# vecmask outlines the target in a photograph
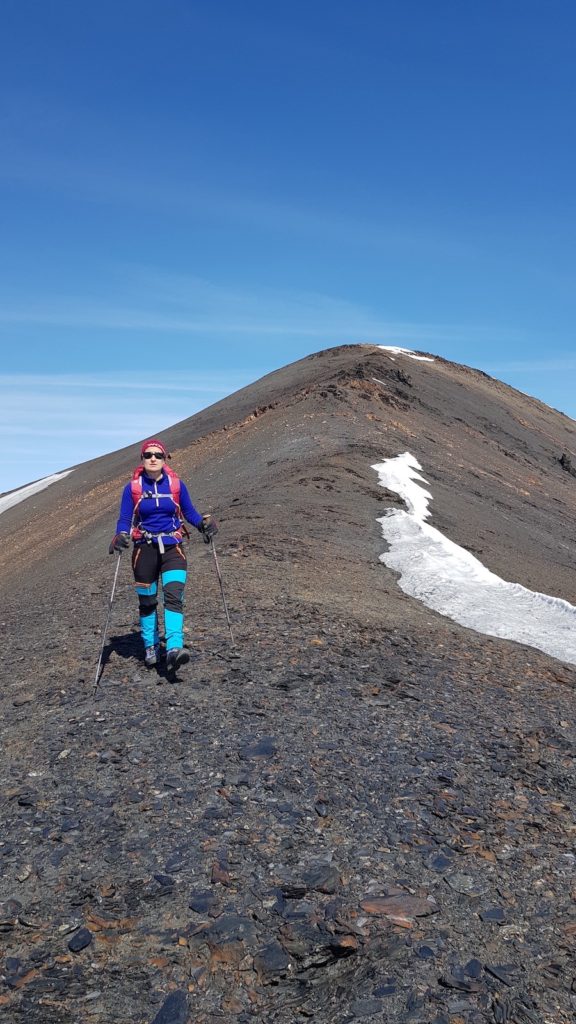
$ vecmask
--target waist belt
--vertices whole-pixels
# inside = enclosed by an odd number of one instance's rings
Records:
[[[178,542],[182,540],[182,530],[178,529],[170,532],[164,531],[160,533],[155,533],[141,529],[139,532],[146,543],[150,544],[157,540],[159,552],[164,554],[165,548],[162,538],[164,537],[172,537],[177,538]]]

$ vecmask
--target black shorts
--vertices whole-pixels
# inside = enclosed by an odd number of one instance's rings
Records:
[[[166,545],[164,552],[160,552],[157,544],[144,544],[135,545],[132,554],[132,567],[136,583],[143,584],[151,584],[158,581],[163,574],[172,570],[187,570],[187,559],[181,544],[171,545]]]

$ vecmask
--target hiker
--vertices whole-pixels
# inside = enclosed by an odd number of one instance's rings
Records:
[[[207,544],[217,531],[217,524],[210,514],[201,515],[193,505],[187,487],[167,465],[170,453],[159,439],[150,439],[141,446],[141,464],[134,470],[131,481],[124,487],[115,535],[109,547],[109,554],[127,549],[133,539],[132,565],[139,602],[140,626],[145,652],[145,664],[148,669],[156,666],[159,658],[158,599],[158,582],[162,581],[167,671],[173,673],[189,660],[189,652],[184,649],[183,630],[183,600],[187,571],[187,561],[182,542],[184,535],[189,536],[183,521],[188,522],[202,533]]]

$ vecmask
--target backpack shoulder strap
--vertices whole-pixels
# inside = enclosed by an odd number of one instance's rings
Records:
[[[178,512],[180,513],[180,498],[181,482],[179,477],[172,469],[165,465],[164,470],[168,476],[170,491],[175,502],[178,508]]]
[[[142,480],[143,466],[139,465],[133,472],[130,484],[132,500],[134,505],[131,528],[131,535],[134,540],[141,538],[141,534],[138,529],[139,515],[139,505],[143,497],[143,487]]]
[[[185,523],[180,504],[181,480],[173,470],[166,466],[165,470],[168,476],[171,494],[176,505],[177,514],[181,524],[180,531],[187,539],[190,535]]]
[[[132,498],[134,505],[137,506],[142,498],[143,491],[142,480],[143,466],[139,465],[133,472],[132,477],[130,482]]]

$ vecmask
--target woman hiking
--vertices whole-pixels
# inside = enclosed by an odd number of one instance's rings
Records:
[[[187,572],[187,561],[182,542],[186,521],[199,530],[208,544],[217,531],[217,524],[210,514],[201,515],[195,508],[185,485],[167,465],[170,454],[162,441],[150,438],[141,447],[141,464],[134,470],[131,481],[124,487],[115,535],[109,547],[109,553],[120,552],[133,541],[132,564],[139,604],[141,634],[144,646],[146,668],[156,667],[159,658],[158,585],[161,580],[163,592],[167,672],[172,676],[180,666],[189,661],[189,652],[184,648],[183,629],[183,598]]]

